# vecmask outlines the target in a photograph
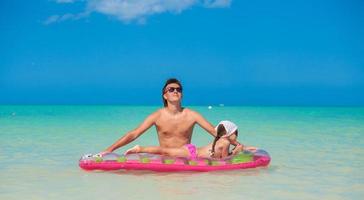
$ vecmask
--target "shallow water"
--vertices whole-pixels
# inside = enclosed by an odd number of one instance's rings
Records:
[[[239,141],[245,144],[261,147],[269,152],[272,158],[271,164],[266,168],[219,172],[195,173],[191,172],[175,173],[160,173],[144,171],[88,172],[79,169],[78,160],[84,153],[96,153],[104,149],[129,130],[133,129],[150,113],[158,107],[132,106],[0,106],[0,199],[66,199],[103,199],[107,198],[128,199],[185,199],[190,198],[227,199],[361,199],[364,195],[364,107],[214,107],[210,110],[206,107],[190,107],[199,112],[213,124],[226,119],[234,121],[239,127]],[[155,129],[151,128],[136,141],[117,151],[119,153],[136,144],[147,145],[158,145]],[[211,136],[197,126],[194,131],[193,142],[199,146],[212,142]]]

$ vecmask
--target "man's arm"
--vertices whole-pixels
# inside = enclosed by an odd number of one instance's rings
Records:
[[[203,116],[198,113],[194,111],[191,111],[193,114],[195,118],[197,124],[207,131],[209,133],[214,137],[216,137],[217,134],[215,129],[213,125],[206,120]]]
[[[103,153],[108,153],[112,152],[117,149],[123,146],[128,144],[133,141],[141,135],[153,125],[155,124],[156,120],[159,115],[159,111],[156,112],[150,115],[146,118],[142,124],[141,124],[135,129],[127,133],[104,151]]]

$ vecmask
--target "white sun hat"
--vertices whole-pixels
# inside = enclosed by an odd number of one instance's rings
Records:
[[[217,126],[215,128],[216,131],[217,129],[220,124],[223,125],[226,131],[226,135],[225,136],[229,137],[231,135],[238,129],[237,125],[230,121],[225,120],[220,122],[219,122]]]

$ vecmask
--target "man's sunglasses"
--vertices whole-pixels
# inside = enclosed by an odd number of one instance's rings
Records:
[[[171,87],[167,88],[165,92],[169,91],[167,92],[172,93],[175,91],[179,92],[177,93],[182,93],[182,88],[178,87],[174,88],[176,87]]]

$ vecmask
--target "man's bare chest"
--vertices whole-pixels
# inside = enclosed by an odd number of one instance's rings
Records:
[[[194,126],[195,123],[194,120],[187,117],[162,117],[156,121],[156,125],[159,130],[164,131],[178,131],[186,131],[190,129]]]

